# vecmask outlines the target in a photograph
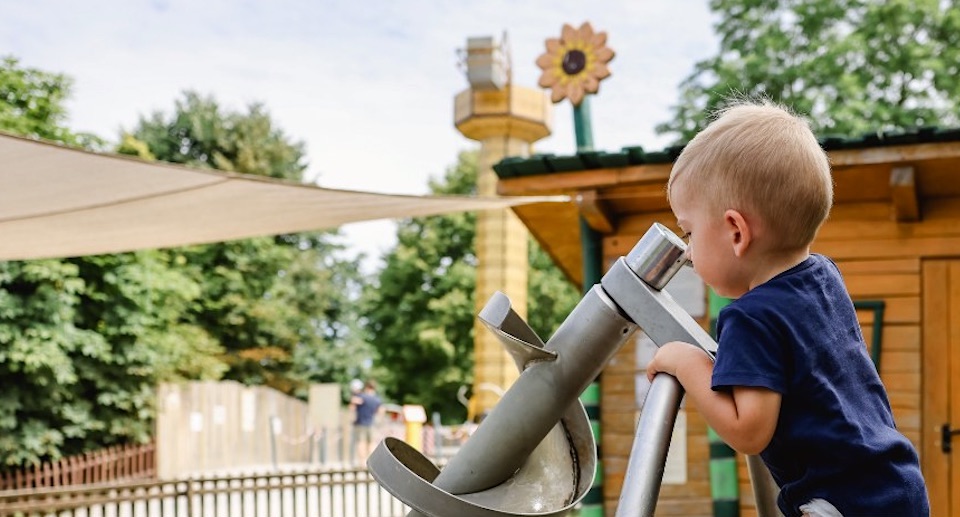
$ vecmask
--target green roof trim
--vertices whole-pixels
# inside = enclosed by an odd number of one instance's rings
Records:
[[[645,151],[641,146],[628,146],[617,152],[591,151],[582,151],[571,155],[559,156],[552,154],[535,154],[528,157],[507,157],[492,167],[500,179],[515,177],[539,175],[552,173],[631,166],[632,165],[673,163],[683,149],[684,144],[667,147],[660,151]],[[827,134],[819,139],[821,146],[827,151],[870,148],[877,147],[955,141],[960,140],[960,128],[921,127],[913,130],[898,130],[864,134],[858,137],[847,137]]]

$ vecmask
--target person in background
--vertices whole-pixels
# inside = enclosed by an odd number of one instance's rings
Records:
[[[382,402],[377,393],[375,381],[367,380],[362,386],[362,390],[353,391],[357,383],[351,383],[351,393],[350,405],[355,415],[352,440],[354,445],[354,459],[361,463],[365,463],[373,447],[373,425],[377,415],[381,412]]]

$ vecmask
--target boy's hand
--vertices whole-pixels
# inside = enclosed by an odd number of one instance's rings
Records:
[[[647,366],[647,377],[651,382],[657,373],[666,373],[677,378],[677,371],[680,366],[691,360],[702,359],[705,352],[698,347],[689,343],[678,341],[673,341],[662,345],[657,351],[652,359]]]
[[[695,345],[678,341],[665,344],[659,348],[647,367],[647,376],[651,381],[657,373],[666,373],[677,378],[694,404],[711,427],[723,438],[725,442],[739,452],[746,454],[759,454],[767,447],[775,431],[779,416],[781,395],[767,388],[759,387],[736,386],[731,390],[714,391],[711,386],[713,362],[707,353]]]

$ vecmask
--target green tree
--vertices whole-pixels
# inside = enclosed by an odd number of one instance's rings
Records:
[[[547,341],[566,318],[582,297],[576,286],[567,279],[550,257],[535,240],[531,238],[529,248],[529,262],[527,322],[538,334],[542,340]]]
[[[445,415],[464,414],[463,409],[455,396],[459,388],[472,382],[472,359],[474,295],[476,258],[473,249],[476,221],[475,213],[463,212],[449,215],[408,219],[398,222],[397,245],[384,256],[384,265],[376,280],[366,287],[364,316],[377,353],[378,369],[376,376],[387,398],[400,402],[422,404],[431,412],[438,411]],[[448,169],[441,181],[431,180],[429,187],[432,194],[470,194],[476,191],[477,153],[461,153],[457,165]]]
[[[457,391],[473,382],[473,323],[475,316],[476,257],[474,251],[476,216],[472,213],[461,213],[409,219],[398,223],[397,245],[385,255],[385,265],[374,282],[365,289],[364,316],[377,351],[378,367],[377,376],[387,397],[399,402],[423,404],[429,412],[437,411],[448,421],[463,420],[466,410],[456,399]],[[574,287],[562,275],[542,249],[531,240],[530,294],[528,311],[530,324],[546,340],[579,299]],[[463,152],[441,180],[430,182],[430,193],[437,195],[470,195],[476,192],[477,152]]]
[[[69,95],[72,84],[70,79],[61,74],[54,74],[35,69],[22,67],[16,58],[8,56],[0,60],[0,126],[5,131],[18,135],[43,139],[73,145],[77,144],[78,137],[67,129],[64,124],[66,113],[63,103]]]
[[[267,343],[282,351],[285,362],[294,350],[293,366],[281,373],[266,360],[257,364],[247,381],[271,379],[288,388],[315,381],[347,378],[368,354],[361,345],[336,354],[325,354],[333,341],[341,347],[359,335],[348,298],[357,294],[355,266],[338,256],[342,247],[325,234],[302,234],[216,245],[66,259],[0,262],[0,377],[7,388],[0,395],[0,466],[20,466],[124,442],[149,440],[152,430],[155,385],[160,382],[190,379],[219,379],[232,365],[234,375],[243,376],[244,354],[257,355],[256,345]],[[251,109],[251,114],[219,117],[213,102],[189,95],[183,105],[196,108],[197,117],[182,112],[181,123],[150,134],[161,151],[175,153],[183,163],[296,180],[303,169],[299,145],[287,145],[260,106]],[[0,63],[0,131],[87,147],[103,144],[95,137],[74,134],[62,124],[66,116],[62,104],[69,95],[69,80],[63,76],[21,67],[11,58]],[[147,142],[126,134],[118,150],[150,160],[156,155]],[[202,148],[189,138],[196,132],[204,136]],[[310,366],[306,359],[325,366],[322,370]]]
[[[272,236],[190,247],[170,251],[183,259],[183,268],[201,290],[198,302],[189,308],[187,319],[213,337],[226,350],[223,359],[229,368],[224,377],[249,384],[265,384],[291,394],[304,395],[306,382],[343,382],[359,373],[370,353],[357,324],[351,297],[357,294],[361,276],[354,260],[342,258],[344,247],[336,242],[336,232]],[[224,112],[215,100],[189,92],[176,102],[172,115],[159,112],[142,119],[123,144],[128,152],[152,155],[163,161],[300,182],[305,169],[303,143],[291,141],[273,122],[262,105],[254,104],[245,112]]]
[[[155,252],[142,253],[68,259],[0,262],[0,377],[7,388],[0,395],[0,466],[19,466],[123,442],[148,440],[153,412],[152,388],[161,380],[217,377],[224,367],[210,355],[218,353],[216,345],[199,329],[180,321],[178,309],[190,305],[200,292]],[[10,57],[0,65],[0,130],[72,145],[85,145],[99,140],[76,135],[63,126],[65,111],[62,104],[69,94],[69,80],[63,76],[21,67]]]
[[[89,363],[100,364],[110,360],[109,346],[104,337],[92,331],[79,328],[75,322],[84,285],[74,264],[57,260],[0,262],[0,375],[5,387],[0,396],[0,457],[4,466],[15,466],[60,456],[71,440],[81,440],[102,430],[105,424],[96,415],[96,400],[87,399],[77,392],[82,384],[81,375],[96,375],[77,366],[76,359],[85,357]]]
[[[101,147],[103,140],[89,134],[70,131],[65,125],[66,113],[64,102],[70,95],[72,82],[67,76],[21,66],[18,59],[10,56],[0,58],[0,129],[16,135],[47,140],[77,147]]]
[[[711,0],[710,5],[717,15],[715,29],[720,40],[719,54],[697,63],[692,74],[681,83],[679,103],[672,108],[673,119],[658,126],[658,132],[678,135],[678,142],[689,141],[705,124],[707,114],[717,109],[729,96],[766,97],[784,104],[809,117],[816,133],[855,136],[870,132],[957,124],[960,95],[960,60],[960,8],[955,3],[932,0]]]

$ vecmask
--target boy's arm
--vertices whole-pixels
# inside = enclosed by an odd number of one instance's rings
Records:
[[[652,380],[656,373],[667,373],[677,378],[694,404],[707,422],[729,446],[744,454],[759,454],[769,444],[777,425],[782,395],[769,389],[754,387],[734,387],[732,392],[711,390],[713,361],[704,351],[693,345],[681,342],[671,342],[660,347],[647,368],[648,378]]]

